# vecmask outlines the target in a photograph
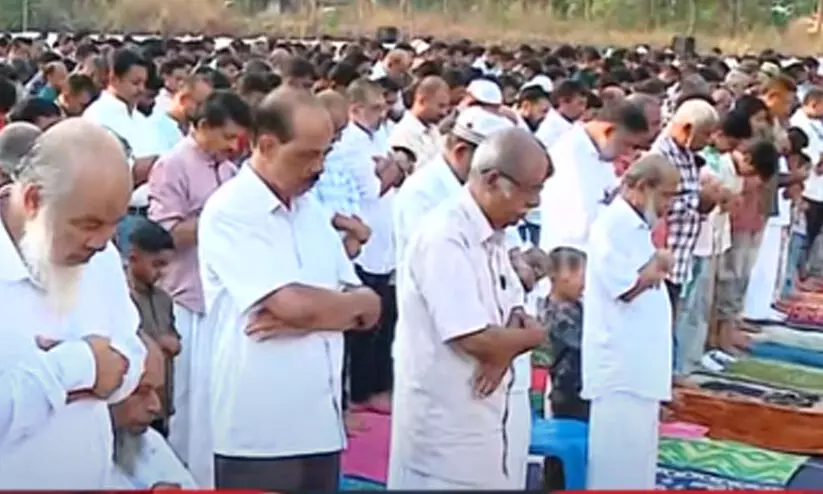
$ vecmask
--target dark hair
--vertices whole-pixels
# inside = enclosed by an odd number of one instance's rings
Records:
[[[550,96],[542,87],[536,85],[534,86],[529,86],[521,90],[518,95],[518,103],[529,102],[533,103],[538,101],[544,99],[548,100]]]
[[[814,86],[809,88],[803,98],[802,103],[804,105],[823,100],[823,89],[819,86]]]
[[[292,57],[285,65],[283,72],[283,77],[294,78],[308,78],[315,79],[317,76],[315,66],[307,59],[300,57]]]
[[[159,72],[161,76],[171,75],[174,71],[183,69],[187,69],[188,64],[185,60],[179,57],[175,57],[167,60],[162,63],[159,68]]]
[[[15,106],[8,115],[9,121],[14,122],[26,122],[35,124],[38,118],[51,117],[59,117],[62,115],[59,107],[54,103],[47,99],[34,97],[25,99]]]
[[[347,62],[340,62],[332,67],[328,74],[328,79],[332,81],[336,87],[346,87],[359,77],[356,66]]]
[[[0,113],[7,113],[15,106],[17,99],[17,90],[13,82],[7,78],[0,76]]]
[[[96,55],[100,52],[95,45],[90,42],[82,42],[76,46],[75,51],[75,59],[80,62],[92,55]]]
[[[246,102],[238,95],[232,91],[224,90],[216,90],[208,96],[206,100],[198,106],[192,117],[193,122],[201,123],[212,128],[225,126],[230,121],[244,128],[252,128],[252,117],[251,110]]]
[[[129,49],[119,49],[112,54],[111,59],[111,66],[112,74],[117,78],[125,77],[133,67],[142,67],[148,71],[149,69],[149,62],[144,59],[143,57],[134,51]]]
[[[753,135],[753,130],[749,118],[741,112],[731,112],[721,121],[721,130],[726,136],[737,139],[750,139]]]
[[[173,237],[170,232],[157,223],[146,218],[141,218],[128,237],[131,248],[148,253],[158,253],[164,251],[175,249]]]
[[[768,140],[758,139],[754,139],[745,143],[742,151],[750,157],[752,166],[755,168],[757,174],[762,180],[767,181],[771,179],[778,170],[778,163],[781,155],[774,144]]]
[[[648,132],[649,126],[644,111],[636,105],[623,101],[619,101],[603,106],[597,113],[596,120],[607,122],[613,124],[623,130],[633,134]]]
[[[788,140],[790,144],[790,154],[800,154],[809,144],[809,137],[801,128],[795,127],[791,127],[787,132]]]
[[[234,66],[238,70],[242,69],[240,62],[232,56],[227,54],[216,56],[215,65],[217,68],[221,68],[230,66]]]
[[[752,118],[756,114],[764,111],[768,113],[768,108],[760,98],[752,95],[744,95],[735,101],[732,111],[740,113],[748,119]]]
[[[580,82],[575,80],[567,79],[559,83],[553,88],[552,95],[553,100],[557,102],[570,100],[578,96],[582,96],[586,94],[586,87]]]
[[[231,87],[231,83],[226,76],[217,70],[206,66],[195,69],[195,75],[204,77],[215,90],[230,89]]]
[[[586,258],[586,254],[582,251],[576,248],[567,246],[561,246],[555,248],[548,253],[547,258],[546,274],[551,278],[555,276],[563,270],[575,270],[579,269],[585,264]]]
[[[237,86],[239,94],[261,93],[266,94],[273,90],[279,83],[279,77],[272,73],[250,72],[245,73],[239,78]],[[277,81],[271,76],[278,77]]]
[[[92,78],[88,75],[77,73],[71,73],[67,79],[68,91],[69,93],[74,95],[86,92],[92,96],[96,94],[97,88]]]

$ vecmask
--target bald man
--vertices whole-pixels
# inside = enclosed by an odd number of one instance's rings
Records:
[[[0,310],[8,327],[3,333],[0,362],[0,489],[64,489],[91,490],[105,488],[114,445],[107,404],[117,403],[133,392],[142,373],[145,349],[137,336],[138,316],[130,298],[119,255],[110,241],[118,221],[125,213],[132,187],[130,172],[121,145],[104,128],[83,120],[69,118],[44,132],[17,168],[14,182],[0,194],[0,215],[4,228],[0,229]],[[35,475],[31,465],[48,465]]]
[[[528,441],[511,441],[522,429],[529,430],[529,409],[526,394],[516,401],[510,391],[514,377],[511,370],[514,358],[539,344],[545,336],[540,325],[523,311],[524,294],[508,255],[504,229],[519,222],[531,208],[538,206],[541,188],[552,169],[546,153],[528,131],[510,128],[491,135],[478,146],[473,156],[467,186],[452,200],[427,216],[427,226],[412,233],[398,279],[399,316],[395,348],[398,381],[395,386],[397,401],[405,403],[402,423],[393,428],[393,478],[389,478],[389,489],[412,490],[478,490],[523,489],[526,468],[515,464],[514,456],[524,457]]]
[[[587,263],[583,306],[585,310],[581,344],[582,398],[591,401],[590,409],[587,488],[608,490],[654,489],[657,457],[659,415],[661,403],[671,400],[672,378],[672,307],[662,283],[666,280],[673,261],[670,252],[656,250],[651,240],[651,230],[655,223],[663,218],[677,190],[681,174],[662,154],[648,154],[632,164],[623,176],[619,193],[593,222],[587,247]]]
[[[422,166],[436,157],[440,149],[440,143],[438,125],[448,114],[450,107],[450,94],[448,85],[440,76],[429,76],[420,80],[413,88],[413,99],[411,107],[406,111],[401,119],[394,127],[389,137],[389,145],[394,149],[407,149],[415,155],[417,166]]]
[[[307,194],[322,173],[324,160],[335,132],[328,111],[311,93],[292,90],[278,90],[267,96],[258,108],[251,160],[207,202],[199,222],[198,249],[206,308],[205,329],[214,337],[215,353],[210,372],[216,487],[220,489],[249,489],[267,491],[336,491],[340,473],[340,454],[346,443],[341,421],[343,331],[364,331],[376,324],[380,314],[380,300],[371,290],[363,288],[332,224],[328,210]]]

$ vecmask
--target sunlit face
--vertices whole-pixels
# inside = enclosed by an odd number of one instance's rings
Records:
[[[794,102],[794,94],[788,91],[776,90],[766,95],[765,102],[771,113],[777,118],[781,119],[788,118],[791,112],[792,106]]]
[[[450,94],[448,88],[444,87],[434,93],[431,97],[424,100],[424,110],[420,117],[426,123],[431,124],[435,124],[439,122],[448,115],[450,108]]]
[[[497,217],[503,224],[498,226],[506,227],[518,224],[530,211],[539,206],[541,193],[546,179],[548,178],[549,164],[547,156],[544,154],[534,158],[542,160],[542,166],[530,166],[523,176],[516,177],[496,170],[491,170],[487,173],[485,178],[487,182],[495,192],[493,197],[494,209],[498,213]]]
[[[196,132],[202,135],[208,147],[208,151],[214,155],[218,160],[227,160],[236,153],[239,139],[244,134],[245,129],[229,119],[223,126],[210,127],[202,123],[198,124]]]
[[[112,75],[110,82],[118,97],[122,99],[132,106],[137,105],[141,96],[143,95],[148,74],[146,68],[142,66],[136,65],[130,68],[124,76],[120,77]]]

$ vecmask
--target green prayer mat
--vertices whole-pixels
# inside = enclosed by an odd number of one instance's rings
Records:
[[[746,358],[729,365],[723,373],[775,385],[817,392],[823,392],[823,370],[801,365],[764,359],[752,358]]]
[[[799,468],[807,461],[808,457],[775,452],[734,442],[705,439],[697,440],[686,440],[670,438],[660,438],[658,464],[665,467],[699,471],[743,481],[784,486],[788,483]]]

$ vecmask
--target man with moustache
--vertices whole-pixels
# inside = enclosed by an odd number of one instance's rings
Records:
[[[247,104],[235,93],[221,90],[211,94],[193,114],[194,120],[191,133],[157,161],[149,177],[149,218],[169,230],[174,240],[175,254],[158,285],[173,298],[175,326],[181,338],[182,350],[178,358],[174,384],[176,411],[170,423],[169,439],[175,450],[188,465],[200,485],[210,486],[213,482],[211,446],[209,440],[208,374],[211,356],[211,335],[204,334],[201,325],[205,311],[197,258],[197,234],[200,214],[207,200],[217,188],[236,175],[237,168],[229,159],[239,135],[251,126],[251,112]]]
[[[119,255],[110,241],[117,224],[127,208],[132,186],[125,155],[118,141],[101,127],[81,119],[68,119],[45,131],[12,174],[13,183],[0,191],[0,308],[6,325],[0,354],[0,489],[100,489],[106,487],[113,444],[108,404],[118,403],[133,392],[142,373],[145,348],[137,336],[138,316],[130,298]]]
[[[114,429],[114,466],[109,486],[113,488],[130,490],[135,489],[185,488],[191,489],[198,488],[191,476],[160,433],[151,427],[152,422],[158,418],[163,410],[161,396],[164,391],[165,359],[163,351],[153,338],[141,332],[140,336],[147,349],[144,372],[134,392],[122,402],[110,407]]]
[[[680,177],[678,170],[660,154],[648,154],[636,161],[623,176],[619,193],[593,222],[587,247],[587,264],[583,304],[585,308],[581,349],[582,363],[582,398],[591,401],[589,428],[588,489],[655,489],[660,403],[671,399],[672,375],[672,340],[671,327],[672,309],[664,284],[673,261],[670,252],[655,249],[651,237],[652,227],[665,213],[676,193]]]
[[[476,147],[466,187],[427,216],[427,226],[412,233],[398,280],[399,317],[395,345],[397,376],[395,391],[402,398],[404,413],[395,417],[403,422],[393,427],[392,468],[388,489],[409,490],[480,490],[523,489],[525,471],[516,458],[523,456],[512,439],[530,418],[527,393],[520,394],[520,404],[512,391],[515,378],[514,358],[541,343],[546,333],[535,319],[525,314],[523,290],[509,258],[504,229],[516,224],[532,208],[539,204],[541,188],[553,169],[544,149],[528,131],[514,128],[492,134]]]
[[[380,300],[371,289],[362,288],[327,210],[309,191],[322,173],[324,159],[333,139],[333,126],[327,109],[308,92],[284,88],[268,95],[258,108],[252,133],[253,153],[248,164],[210,197],[200,217],[197,244],[207,313],[202,328],[212,336],[215,347],[211,376],[216,486],[220,489],[249,489],[267,491],[336,491],[340,476],[340,454],[345,445],[341,400],[343,355],[343,331],[363,331],[374,326],[380,315]]]
[[[618,184],[612,161],[629,151],[645,144],[648,136],[649,126],[643,111],[634,105],[623,102],[604,106],[593,120],[582,125],[572,126],[548,151],[556,168],[555,173],[547,182],[541,198],[541,217],[540,248],[546,252],[563,245],[583,246],[587,242],[590,228]]]

